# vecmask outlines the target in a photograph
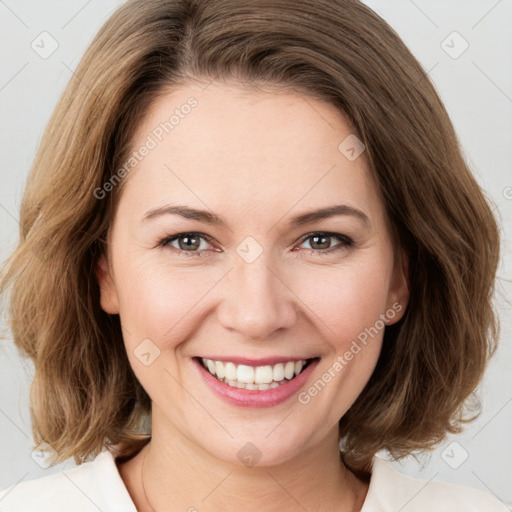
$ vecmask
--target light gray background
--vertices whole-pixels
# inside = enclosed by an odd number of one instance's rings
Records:
[[[511,286],[512,192],[512,31],[512,0],[367,0],[368,4],[392,25],[429,73],[447,107],[457,130],[469,164],[494,205],[502,224],[503,247],[496,299],[502,322],[501,345],[480,387],[483,409],[482,415],[461,434],[450,439],[424,459],[424,468],[411,459],[393,464],[402,472],[423,478],[462,483],[491,492],[508,505],[512,505],[512,374],[511,370],[512,342]],[[1,164],[0,169],[0,262],[13,250],[17,237],[19,205],[25,179],[46,124],[59,96],[91,39],[110,14],[122,2],[114,0],[23,0],[0,0],[0,109]],[[28,406],[28,389],[32,373],[31,363],[20,359],[7,333],[7,339],[0,340],[0,488],[75,466],[72,460],[54,468],[42,469],[31,457],[32,442]],[[49,50],[52,41],[40,33],[47,31],[58,43],[58,49],[46,59],[31,48],[32,40]],[[469,48],[455,59],[466,44]]]

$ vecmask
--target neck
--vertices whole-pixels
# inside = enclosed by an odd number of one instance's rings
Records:
[[[283,463],[271,466],[255,466],[234,465],[213,456],[174,429],[170,433],[168,423],[163,430],[158,428],[161,422],[154,422],[151,441],[133,460],[131,477],[126,470],[120,472],[135,502],[137,509],[143,512],[167,512],[178,510],[209,512],[255,511],[281,512],[289,510],[317,510],[320,502],[324,512],[360,511],[369,485],[356,478],[344,465],[339,454],[337,428],[323,442]]]

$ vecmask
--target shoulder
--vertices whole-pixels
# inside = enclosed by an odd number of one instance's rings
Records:
[[[492,495],[478,489],[462,485],[416,478],[405,475],[396,470],[391,464],[379,456],[375,456],[373,460],[372,474],[366,499],[360,512],[395,512],[399,510],[403,512],[452,512],[456,510],[460,512],[511,512],[502,502]]]
[[[87,462],[71,469],[65,470],[32,480],[22,482],[0,491],[0,511],[5,512],[70,512],[85,512],[102,510],[104,512],[137,512],[117,469],[113,455],[105,448],[93,461]]]

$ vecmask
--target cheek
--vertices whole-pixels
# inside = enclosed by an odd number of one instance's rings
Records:
[[[221,278],[222,274],[212,270],[199,270],[199,267],[181,267],[165,262],[149,262],[140,260],[135,264],[127,265],[124,277],[124,285],[121,289],[120,298],[120,308],[124,327],[129,333],[129,344],[135,344],[138,340],[148,338],[160,346],[173,344],[172,340],[179,340],[181,335],[188,336],[191,328],[190,321],[201,308],[201,299],[217,284],[216,274]],[[186,327],[187,333],[183,332]]]
[[[313,411],[329,411],[326,424],[337,422],[351,406],[363,390],[375,368],[381,350],[384,325],[381,315],[386,314],[387,296],[389,283],[386,268],[380,264],[372,265],[368,261],[360,264],[328,269],[317,273],[314,280],[309,279],[310,286],[302,286],[298,294],[311,311],[316,331],[321,331],[325,358],[317,380],[299,395],[299,402],[313,408]],[[301,282],[301,276],[297,275],[297,283]],[[327,351],[325,344],[330,345]]]
[[[355,265],[317,269],[314,274],[310,273],[307,279],[300,273],[296,275],[295,287],[293,289],[311,312],[315,323],[320,326],[324,326],[321,330],[333,345],[339,345],[336,349],[343,350],[345,345],[367,329],[375,325],[380,315],[386,311],[388,288],[388,278],[386,270],[381,267],[362,263]]]

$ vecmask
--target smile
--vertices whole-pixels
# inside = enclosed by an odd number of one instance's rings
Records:
[[[264,391],[268,389],[275,388],[287,383],[292,380],[302,372],[314,359],[305,359],[294,361],[281,362],[273,365],[252,366],[243,364],[236,364],[230,361],[223,361],[201,358],[201,363],[206,370],[218,380],[232,387],[243,389]]]

